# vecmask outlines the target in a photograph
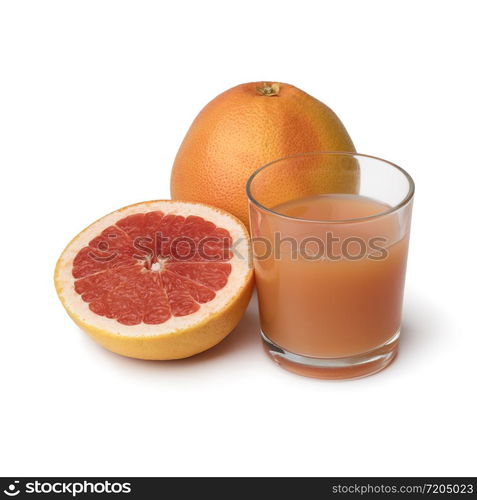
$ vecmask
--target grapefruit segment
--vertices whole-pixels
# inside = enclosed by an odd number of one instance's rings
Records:
[[[72,240],[59,259],[55,274],[55,283],[60,299],[73,320],[96,340],[109,349],[124,355],[148,359],[172,359],[190,356],[208,348],[220,341],[233,329],[243,313],[250,298],[252,287],[252,273],[248,235],[242,223],[226,212],[201,204],[172,201],[153,201],[130,206],[112,213],[98,220]]]
[[[228,277],[231,271],[231,265],[228,263],[206,263],[198,262],[194,263],[184,262],[173,262],[168,265],[168,269],[179,275],[187,278],[208,287],[212,290],[219,290],[227,284]]]

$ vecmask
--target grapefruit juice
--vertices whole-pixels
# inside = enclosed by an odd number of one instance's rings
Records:
[[[271,224],[261,234],[264,239],[275,242],[274,251],[267,255],[260,249],[261,241],[257,242],[255,265],[262,329],[264,334],[274,343],[292,353],[323,358],[349,357],[366,352],[386,343],[399,332],[408,242],[408,234],[400,234],[397,214],[387,215],[361,223],[343,222],[333,224],[333,220],[357,219],[390,211],[388,206],[359,195],[320,195],[287,202],[272,208],[283,216],[277,225]],[[295,217],[311,221],[297,224]],[[316,226],[312,221],[328,221]]]
[[[372,374],[385,368],[397,355],[414,188],[412,178],[400,167],[375,157],[343,152],[319,152],[299,154],[274,161],[258,169],[247,182],[251,234],[262,340],[266,353],[282,367],[303,375],[321,378],[353,378]]]

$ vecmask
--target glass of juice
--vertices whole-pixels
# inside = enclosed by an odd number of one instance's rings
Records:
[[[265,349],[271,358],[284,368],[302,375],[330,379],[362,377],[382,370],[396,357],[398,347],[414,188],[413,180],[403,169],[392,163],[375,157],[344,152],[319,152],[302,154],[277,160],[258,169],[248,180],[247,190],[262,338]]]

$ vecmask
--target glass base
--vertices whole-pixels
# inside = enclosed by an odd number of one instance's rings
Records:
[[[389,365],[397,355],[400,333],[399,329],[386,343],[370,351],[353,356],[337,358],[319,358],[304,356],[292,353],[285,350],[270,340],[262,331],[261,334],[266,353],[279,365],[283,368],[300,375],[309,377],[325,379],[348,379],[364,377],[379,372]]]

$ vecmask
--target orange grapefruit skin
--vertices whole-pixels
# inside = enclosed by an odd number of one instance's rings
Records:
[[[246,181],[255,170],[268,162],[294,154],[315,151],[341,151],[356,152],[353,143],[345,128],[335,113],[323,103],[294,86],[284,83],[274,84],[278,90],[275,95],[262,95],[258,89],[273,85],[260,82],[254,82],[239,85],[221,94],[204,107],[192,124],[181,145],[174,162],[171,179],[171,198],[212,204],[237,216],[248,228],[248,204],[245,191]],[[323,192],[355,192],[359,174],[343,179],[327,171],[318,180]],[[290,184],[301,180],[290,178],[288,184],[274,188],[286,190],[290,188]]]
[[[60,278],[62,268],[65,264],[64,257],[68,250],[94,223],[93,223],[71,240],[58,260],[56,264],[54,275],[54,282],[57,293],[63,306],[70,317],[86,334],[103,347],[115,353],[128,357],[146,360],[171,360],[187,358],[202,352],[214,346],[220,342],[236,327],[246,310],[252,295],[254,286],[254,277],[253,266],[249,270],[244,283],[229,300],[225,306],[217,312],[207,316],[200,322],[191,326],[155,336],[135,336],[117,335],[105,329],[98,328],[86,322],[67,305],[63,293],[65,285]],[[227,213],[248,234],[246,229],[240,221]],[[143,204],[142,202],[122,208],[118,212]],[[216,207],[208,207],[218,211]]]

